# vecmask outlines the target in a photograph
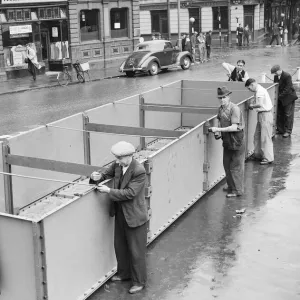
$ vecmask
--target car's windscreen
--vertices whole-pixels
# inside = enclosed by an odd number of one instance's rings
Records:
[[[149,51],[153,52],[158,51],[162,51],[163,49],[162,50],[162,45],[160,44],[151,44],[153,45],[145,44],[141,44],[137,45],[137,46],[135,50],[135,52],[140,51]]]

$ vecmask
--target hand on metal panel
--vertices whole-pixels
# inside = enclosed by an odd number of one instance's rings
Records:
[[[107,195],[110,191],[110,188],[106,186],[101,183],[100,183],[97,188],[98,191],[102,193],[107,193]]]

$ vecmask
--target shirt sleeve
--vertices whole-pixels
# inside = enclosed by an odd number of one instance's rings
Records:
[[[255,101],[256,99],[256,105],[260,105],[262,108],[263,104],[263,98],[266,96],[260,91],[259,90],[256,94]]]
[[[233,108],[232,106],[231,117],[231,124],[240,124],[240,111],[239,107],[235,106]]]

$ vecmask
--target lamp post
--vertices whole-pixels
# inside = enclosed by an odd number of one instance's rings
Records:
[[[237,22],[237,26],[236,37],[236,43],[238,46],[238,27],[239,23],[238,22],[239,18],[237,16],[236,18]]]
[[[221,37],[221,16],[220,7],[218,7],[218,16],[219,30],[219,34],[220,48],[222,44]]]
[[[189,20],[191,24],[192,27],[191,28],[192,35],[194,33],[194,29],[193,25],[195,21],[195,18],[191,17]]]

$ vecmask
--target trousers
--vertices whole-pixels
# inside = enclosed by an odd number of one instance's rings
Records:
[[[277,116],[277,120],[276,124],[277,130],[280,133],[292,133],[293,125],[294,121],[294,117],[295,101],[285,106],[282,105],[281,101],[278,101]]]
[[[224,147],[223,154],[223,164],[226,176],[226,180],[228,187],[228,189],[239,194],[243,194],[244,190],[244,176],[245,154],[245,143],[244,143],[240,150],[232,150],[225,148]]]
[[[211,51],[211,46],[206,45],[207,57],[207,59],[210,59]]]
[[[147,232],[147,223],[137,227],[129,227],[124,216],[121,205],[117,204],[115,219],[115,229],[114,244],[117,261],[117,271],[119,276],[125,279],[131,278],[132,282],[132,285],[146,285],[146,254]]]
[[[28,70],[31,75],[32,75],[34,80],[36,79],[36,68],[34,64],[32,63],[30,59],[28,59]]]
[[[255,132],[254,137],[254,156],[260,159],[265,159],[269,161],[274,161],[274,155],[272,138],[273,120],[273,114],[270,110],[269,112],[259,112],[257,115],[257,123]]]
[[[279,35],[272,35],[272,38],[270,42],[270,44],[271,46],[273,42],[276,38],[277,45],[279,45]]]
[[[199,46],[199,59],[201,62],[204,61],[205,57],[205,48],[204,43],[199,43],[198,48]]]

